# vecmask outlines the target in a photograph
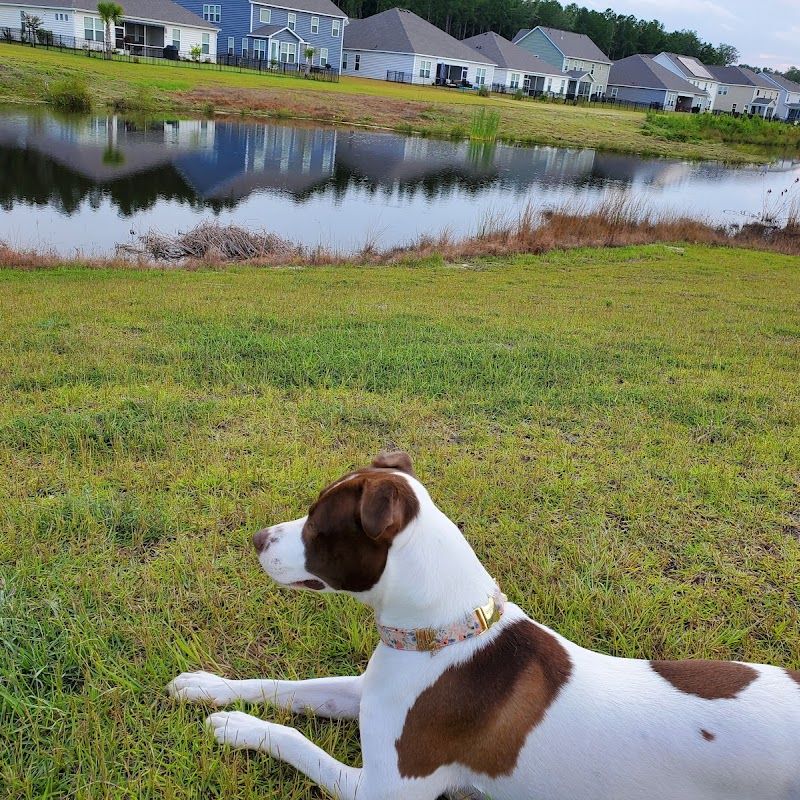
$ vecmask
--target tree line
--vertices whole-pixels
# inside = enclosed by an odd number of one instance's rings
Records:
[[[540,25],[588,35],[612,61],[640,53],[654,54],[665,51],[696,57],[706,64],[721,65],[735,64],[739,57],[738,49],[728,44],[715,45],[703,41],[692,30],[667,31],[663,23],[657,20],[643,20],[631,15],[616,14],[611,8],[603,12],[591,10],[573,3],[563,6],[556,0],[402,0],[402,4],[396,0],[333,0],[349,17],[357,19],[369,16],[399,5],[415,13],[459,39],[492,30],[511,40],[521,28],[533,28]]]

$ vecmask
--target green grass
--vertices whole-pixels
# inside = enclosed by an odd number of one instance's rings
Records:
[[[54,81],[78,78],[87,82],[96,107],[139,108],[145,96],[148,114],[192,116],[207,115],[210,107],[218,114],[304,119],[339,124],[357,125],[441,137],[468,138],[474,113],[485,109],[487,114],[499,114],[499,139],[509,142],[591,148],[628,153],[737,162],[762,162],[774,157],[777,148],[798,148],[797,136],[788,126],[774,124],[762,148],[744,141],[709,136],[676,135],[670,123],[649,122],[643,113],[608,108],[513,100],[512,96],[493,95],[486,99],[469,92],[348,77],[335,84],[245,71],[205,69],[183,63],[138,64],[0,43],[0,102],[44,102]],[[662,115],[669,119],[696,115]]]
[[[181,670],[203,667],[232,676],[308,677],[362,670],[377,639],[368,612],[348,599],[279,592],[259,569],[248,540],[258,526],[298,517],[324,484],[387,446],[407,448],[437,503],[457,522],[509,596],[539,619],[582,645],[622,656],[735,658],[800,667],[800,398],[796,387],[800,363],[800,279],[796,259],[758,252],[688,247],[684,255],[653,246],[612,250],[582,250],[473,265],[206,272],[0,271],[0,755],[0,784],[8,798],[317,798],[320,794],[290,769],[265,758],[217,749],[201,729],[206,709],[169,703],[162,687]],[[357,726],[296,718],[260,707],[256,713],[296,725],[338,758],[358,764]]]

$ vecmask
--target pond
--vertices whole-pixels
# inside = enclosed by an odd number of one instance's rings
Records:
[[[128,243],[152,228],[171,234],[210,219],[270,231],[299,243],[351,250],[370,240],[387,247],[446,230],[458,238],[473,233],[488,220],[513,219],[530,203],[536,210],[566,203],[592,203],[611,192],[623,192],[653,210],[677,211],[724,224],[742,222],[767,210],[784,213],[800,184],[800,153],[765,168],[633,157],[579,149],[475,145],[351,129],[240,121],[207,120],[139,122],[115,116],[67,117],[44,110],[0,109],[0,238],[17,247],[52,248],[63,254],[109,254],[117,243]]]

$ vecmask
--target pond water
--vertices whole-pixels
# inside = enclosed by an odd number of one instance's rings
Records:
[[[372,239],[387,247],[446,230],[459,237],[475,232],[487,219],[513,219],[530,203],[536,210],[569,202],[592,203],[614,191],[645,202],[650,209],[682,212],[722,223],[742,222],[769,209],[780,215],[800,185],[800,154],[777,161],[767,169],[616,155],[581,148],[486,146],[370,132],[358,129],[212,120],[137,122],[114,116],[68,117],[41,110],[0,109],[0,238],[17,247],[51,248],[63,253],[103,254],[153,228],[171,234],[210,219],[271,231],[300,243],[350,250]]]

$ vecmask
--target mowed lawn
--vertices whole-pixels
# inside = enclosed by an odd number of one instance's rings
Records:
[[[800,274],[797,259],[761,253],[688,246],[685,253],[656,247],[585,250],[469,266],[146,272],[0,271],[0,786],[9,798],[319,798],[320,793],[290,769],[265,758],[216,748],[201,726],[208,709],[170,703],[163,686],[181,670],[207,668],[229,676],[302,678],[362,671],[377,640],[369,612],[349,599],[279,591],[260,570],[249,545],[259,526],[301,516],[322,486],[383,448],[407,448],[436,502],[457,523],[509,596],[539,620],[582,645],[625,657],[742,659],[800,668]],[[259,707],[257,713],[299,726],[318,744],[350,763],[359,763],[356,725],[304,720]]]

